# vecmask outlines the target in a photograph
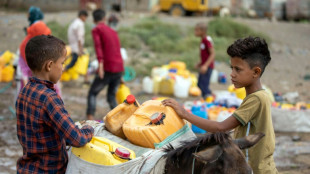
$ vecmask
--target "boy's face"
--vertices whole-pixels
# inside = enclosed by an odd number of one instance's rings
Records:
[[[199,26],[196,26],[195,29],[195,36],[200,37],[202,37],[204,33],[203,32]]]
[[[233,57],[235,58],[231,58],[231,67],[232,71],[230,77],[231,75],[231,80],[235,87],[235,88],[239,88],[246,87],[252,84],[256,79],[257,75],[254,70],[254,68],[250,68],[249,64],[244,60],[243,59],[238,57]]]
[[[67,52],[65,48],[63,51],[63,55],[51,64],[51,68],[49,76],[50,81],[54,83],[55,85],[58,82],[61,76],[64,69],[64,63],[66,59],[66,56]]]
[[[84,23],[87,19],[87,16],[81,15],[80,18]]]

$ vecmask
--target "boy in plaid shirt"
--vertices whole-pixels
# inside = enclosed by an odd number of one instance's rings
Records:
[[[33,74],[26,86],[20,91],[16,104],[17,128],[17,135],[20,143],[23,149],[23,156],[17,162],[17,173],[65,173],[68,161],[68,155],[66,151],[66,144],[76,147],[82,147],[91,140],[94,131],[92,127],[87,125],[80,129],[74,124],[65,108],[62,100],[56,93],[54,86],[60,78],[64,67],[64,62],[66,58],[66,54],[65,43],[55,37],[41,35],[33,38],[28,42],[25,50],[27,63]]]

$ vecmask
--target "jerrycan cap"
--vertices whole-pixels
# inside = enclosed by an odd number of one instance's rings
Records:
[[[162,113],[157,112],[155,113],[151,116],[151,123],[156,124],[157,124],[161,122],[162,122],[163,118],[165,115],[166,114]]]
[[[135,103],[136,100],[134,95],[128,95],[125,102],[129,104],[131,104]]]
[[[117,147],[119,148],[116,148],[115,153],[118,157],[125,159],[130,159],[130,152],[126,149],[121,147]]]

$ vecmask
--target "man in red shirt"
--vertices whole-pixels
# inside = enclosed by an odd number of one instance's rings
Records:
[[[212,72],[214,66],[215,52],[212,44],[212,40],[210,36],[207,36],[207,28],[206,24],[202,23],[198,23],[195,28],[195,34],[196,36],[201,38],[200,50],[201,62],[196,66],[199,70],[198,87],[201,89],[202,93],[202,97],[205,98],[209,95],[211,95],[211,90],[209,89],[209,85]]]
[[[95,22],[96,26],[92,31],[93,41],[94,39],[94,44],[99,66],[95,79],[90,88],[88,95],[88,100],[87,115],[88,119],[93,119],[96,107],[96,97],[103,88],[108,84],[107,99],[111,109],[117,106],[115,96],[117,88],[120,83],[122,75],[124,68],[123,62],[120,51],[120,44],[118,36],[116,32],[105,24],[105,13],[102,9],[98,9],[93,12],[94,24]]]

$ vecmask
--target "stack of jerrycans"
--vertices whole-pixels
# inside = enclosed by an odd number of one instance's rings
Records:
[[[154,143],[159,143],[165,140],[165,139],[179,130],[185,125],[185,121],[178,116],[174,110],[170,107],[164,106],[161,101],[155,100],[151,100],[147,101],[140,105],[138,103],[132,95],[129,95],[123,104],[121,104],[114,109],[104,118],[106,127],[109,131],[115,135],[125,139],[127,138],[130,142],[136,145],[149,148],[155,148]]]
[[[140,106],[133,95],[128,95],[125,101],[109,112],[103,119],[105,123],[106,128],[113,134],[119,137],[124,139],[126,138],[123,132],[122,125],[123,127],[123,124],[139,107]]]

